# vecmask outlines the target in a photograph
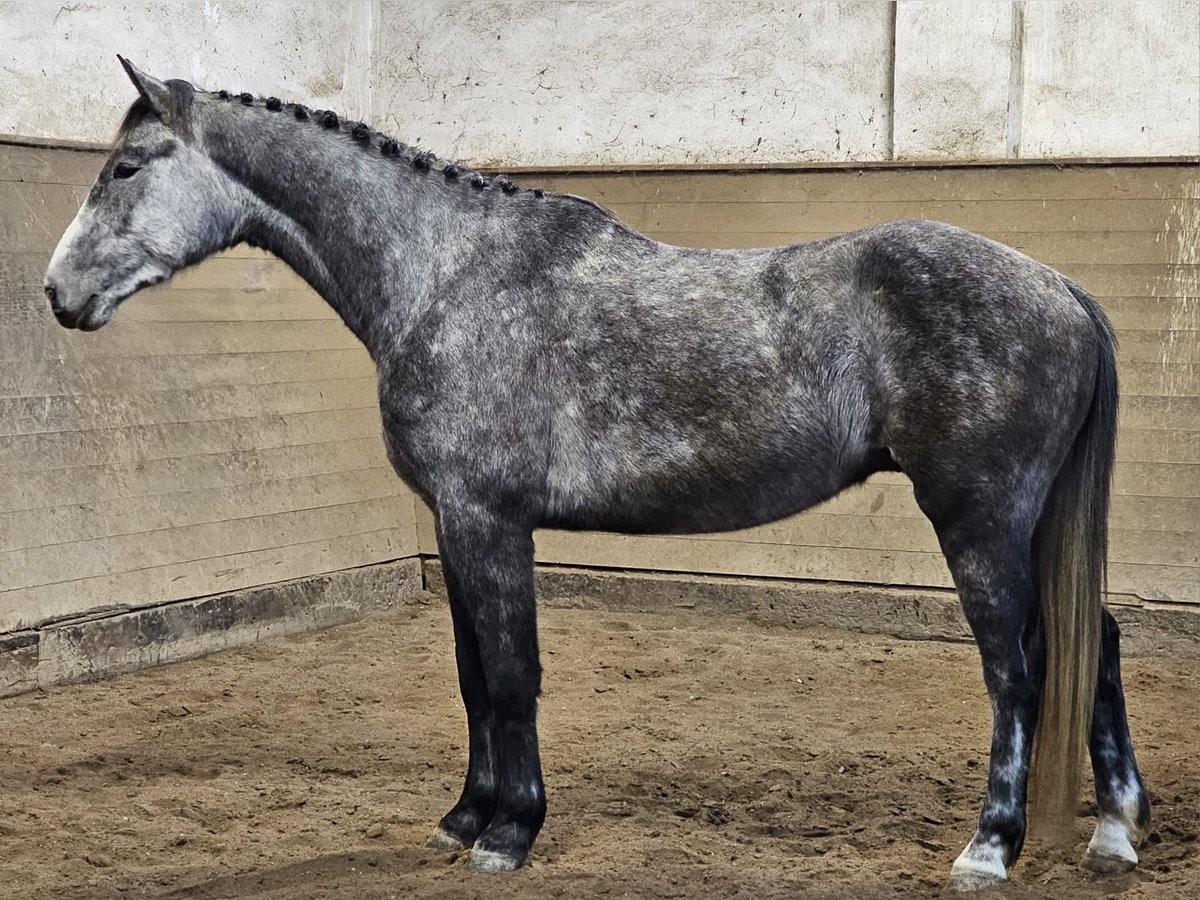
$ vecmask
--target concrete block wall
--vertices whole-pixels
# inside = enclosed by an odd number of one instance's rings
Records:
[[[420,3],[249,3],[179,2],[56,4],[11,1],[0,6],[0,135],[106,143],[132,93],[113,57],[119,51],[161,77],[186,77],[203,86],[285,96],[363,119],[404,139],[480,165],[511,167],[750,165],[857,161],[1183,157],[1200,154],[1200,0],[1077,2],[842,2],[786,4],[756,0],[608,0],[601,2],[544,2],[540,0],[426,0]]]

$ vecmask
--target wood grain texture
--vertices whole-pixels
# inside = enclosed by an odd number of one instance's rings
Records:
[[[99,154],[0,145],[0,630],[90,610],[133,607],[435,550],[431,518],[390,474],[381,444],[370,360],[330,310],[280,262],[245,248],[224,254],[129,302],[112,326],[96,335],[67,334],[47,316],[39,282],[48,255],[99,167]],[[1118,330],[1123,401],[1113,515],[1112,590],[1155,600],[1200,601],[1200,263],[1195,253],[1200,177],[1183,165],[1059,167],[1045,166],[803,171],[525,174],[520,181],[591,197],[659,239],[696,246],[757,246],[815,239],[897,217],[934,217],[977,230],[1064,271],[1099,297]],[[950,584],[932,530],[916,508],[905,477],[888,473],[808,513],[748,532],[660,538],[549,532],[538,534],[538,559],[563,564],[939,587]]]

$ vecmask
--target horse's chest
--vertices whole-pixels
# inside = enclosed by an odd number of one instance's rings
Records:
[[[430,455],[437,443],[437,436],[429,433],[432,426],[436,426],[437,418],[431,404],[423,392],[411,391],[402,392],[394,390],[391,378],[382,378],[380,386],[379,400],[382,424],[382,435],[388,459],[397,474],[409,488],[426,497],[430,494]]]
[[[406,434],[389,431],[385,426],[383,437],[386,453],[392,468],[409,489],[423,496],[429,496],[429,487],[420,455]]]

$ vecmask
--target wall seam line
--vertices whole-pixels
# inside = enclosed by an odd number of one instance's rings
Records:
[[[1021,159],[1021,147],[1024,93],[1024,21],[1025,5],[1024,0],[1014,0],[1011,5],[1010,73],[1009,78],[1005,149],[1007,157],[1011,159]]]
[[[890,58],[886,85],[888,120],[886,154],[886,160],[895,161],[896,131],[896,76],[897,54],[897,28],[898,2],[892,2],[890,12]]]

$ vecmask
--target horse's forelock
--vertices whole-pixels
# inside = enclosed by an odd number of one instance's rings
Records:
[[[144,97],[139,96],[127,109],[121,122],[116,135],[116,141],[121,141],[126,137],[149,116],[155,115]]]

